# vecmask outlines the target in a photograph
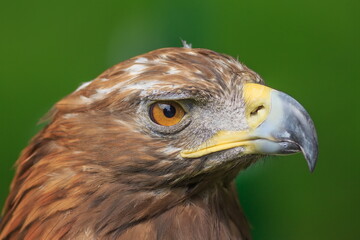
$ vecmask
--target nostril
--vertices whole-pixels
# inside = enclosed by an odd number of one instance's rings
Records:
[[[256,115],[260,110],[264,108],[264,107],[265,106],[261,105],[259,106],[253,110],[250,114],[252,116]]]

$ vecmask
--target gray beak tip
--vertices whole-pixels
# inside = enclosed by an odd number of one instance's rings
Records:
[[[312,173],[313,173],[316,165],[316,161],[314,162],[313,162],[310,160],[306,161],[308,162],[309,171]]]
[[[313,172],[316,166],[317,160],[317,150],[315,154],[314,152],[314,155],[310,157],[311,156],[305,156],[309,169],[311,173]]]
[[[318,157],[318,147],[317,142],[314,142],[314,145],[310,148],[312,149],[307,149],[307,151],[305,151],[302,149],[303,154],[307,162],[309,169],[311,173],[313,172],[316,166],[317,161]]]
[[[287,94],[278,91],[273,93],[273,104],[279,108],[278,105],[282,111],[276,116],[281,116],[283,119],[279,128],[285,129],[272,134],[278,139],[296,144],[303,154],[307,162],[310,172],[313,172],[315,168],[318,156],[318,140],[317,135],[314,124],[310,116],[301,104]],[[280,135],[284,133],[288,133],[288,135]]]

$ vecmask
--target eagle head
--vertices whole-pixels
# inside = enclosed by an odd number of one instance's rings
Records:
[[[5,207],[0,238],[33,236],[34,240],[44,236],[49,239],[66,238],[72,239],[82,235],[102,239],[112,238],[129,239],[145,235],[144,239],[219,239],[223,237],[250,239],[247,226],[231,186],[237,173],[266,155],[280,155],[302,152],[312,172],[317,158],[317,138],[313,122],[303,107],[289,95],[265,86],[260,76],[232,57],[209,50],[185,47],[159,49],[130,59],[111,67],[94,80],[83,84],[74,92],[57,103],[50,114],[50,122],[31,142],[17,162],[17,172]]]

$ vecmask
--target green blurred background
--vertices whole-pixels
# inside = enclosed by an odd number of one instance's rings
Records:
[[[279,0],[215,1],[114,1],[57,1],[45,0],[23,1],[2,1],[0,7],[0,107],[1,111],[0,134],[1,157],[0,164],[0,207],[4,203],[14,171],[12,167],[20,152],[41,126],[36,126],[37,122],[55,102],[78,87],[81,83],[92,79],[109,67],[130,57],[162,47],[181,46],[180,39],[185,39],[196,47],[207,48],[235,56],[262,76],[270,86],[290,94],[305,106],[315,122],[319,136],[320,152],[317,168],[313,174],[309,173],[302,155],[265,159],[238,176],[237,180],[240,199],[253,228],[254,239],[280,240],[287,239],[360,239],[360,179],[359,134],[360,28],[359,1],[312,0],[292,1]]]

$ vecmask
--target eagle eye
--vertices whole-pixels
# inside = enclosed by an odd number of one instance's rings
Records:
[[[152,104],[150,107],[150,112],[149,112],[151,120],[156,123],[163,126],[171,126],[175,125],[180,122],[183,117],[185,113],[184,109],[178,103],[171,101],[160,101],[162,102],[157,102]]]

